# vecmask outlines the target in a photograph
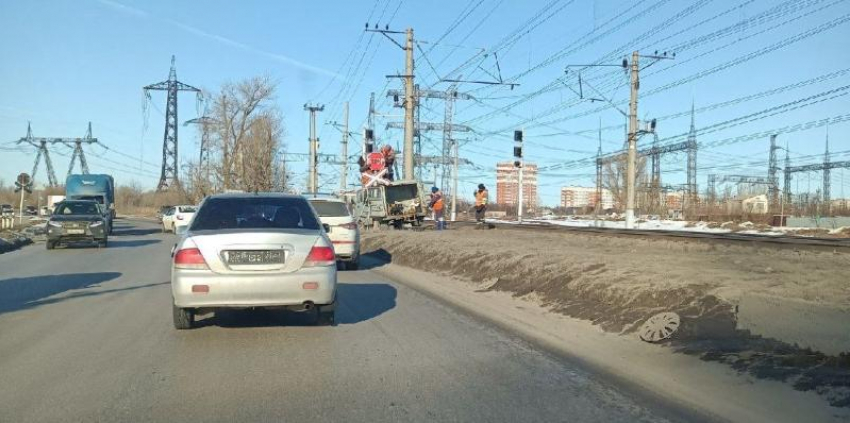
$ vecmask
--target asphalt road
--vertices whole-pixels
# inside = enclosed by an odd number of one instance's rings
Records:
[[[250,311],[223,313],[205,320],[199,329],[178,332],[172,329],[169,278],[169,254],[175,236],[161,233],[152,222],[118,221],[108,249],[74,248],[46,251],[42,242],[0,257],[0,422],[106,421],[241,421],[458,421],[507,422],[530,421],[658,421],[683,418],[679,411],[640,398],[568,361],[549,354],[501,330],[371,270],[340,273],[338,326],[314,328],[304,314]]]

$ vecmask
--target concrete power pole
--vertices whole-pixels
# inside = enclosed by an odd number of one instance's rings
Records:
[[[318,156],[319,141],[316,135],[316,113],[324,110],[324,105],[312,105],[304,104],[304,110],[310,111],[310,131],[309,140],[310,144],[309,153],[309,167],[308,188],[308,192],[313,193],[317,193],[318,181],[318,174],[317,170],[318,162]]]
[[[342,142],[341,161],[341,169],[340,192],[345,191],[347,187],[348,154],[347,153],[349,130],[348,126],[349,120],[349,102],[345,101],[344,105],[343,116],[344,122]]]
[[[414,55],[413,51],[414,47],[413,29],[409,27],[406,31],[406,43],[405,47],[406,59],[406,65],[404,78],[405,82],[405,115],[404,138],[403,152],[404,156],[403,163],[403,179],[414,179],[414,136],[415,128],[414,123],[416,100],[414,85]]]
[[[638,52],[634,51],[632,55],[630,79],[631,92],[630,99],[628,141],[627,186],[627,197],[625,226],[630,229],[634,227],[635,219],[634,213],[635,211],[636,153],[637,131],[637,112],[639,81]]]

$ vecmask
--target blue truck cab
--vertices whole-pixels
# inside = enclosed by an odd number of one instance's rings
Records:
[[[66,190],[66,199],[71,200],[93,200],[102,205],[103,214],[108,224],[109,232],[112,233],[112,224],[115,217],[115,191],[114,180],[111,175],[103,174],[72,174],[67,177],[65,186]]]

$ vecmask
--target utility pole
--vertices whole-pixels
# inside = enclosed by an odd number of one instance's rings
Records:
[[[309,145],[309,164],[308,189],[308,193],[316,193],[318,185],[318,174],[317,170],[318,164],[318,157],[319,141],[316,135],[316,113],[324,110],[324,105],[313,105],[305,104],[303,109],[310,112]]]
[[[696,134],[695,123],[694,103],[692,99],[691,120],[690,129],[687,141],[687,197],[688,205],[693,212],[698,202],[697,171],[697,154],[698,146]],[[686,211],[683,206],[683,216]],[[654,134],[656,138],[658,134]]]
[[[348,134],[349,112],[349,102],[344,102],[343,116],[344,122],[341,151],[341,169],[340,192],[346,191],[347,185],[348,155],[347,156],[348,146],[348,140],[349,132]]]
[[[403,179],[414,179],[414,121],[416,102],[414,87],[414,56],[413,52],[414,46],[413,29],[409,27],[406,31],[406,40],[405,51],[406,55],[405,80],[405,117],[404,140],[403,150],[404,155],[403,168]]]
[[[178,132],[178,119],[177,108],[179,91],[186,91],[195,92],[197,96],[201,96],[201,90],[177,80],[176,71],[175,56],[172,54],[170,71],[168,80],[143,87],[144,94],[149,101],[151,91],[167,91],[167,96],[164,137],[163,142],[163,159],[160,179],[157,187],[157,191],[179,187]]]
[[[785,165],[783,170],[784,178],[784,184],[783,195],[786,204],[791,202],[791,193],[790,188],[791,184],[790,159],[787,138],[786,141],[786,145],[785,152],[786,150],[785,161]]]
[[[375,96],[374,92],[370,93],[369,107],[367,119],[367,129],[374,129],[374,124],[373,117],[376,113],[375,108]]]
[[[448,192],[449,196],[454,196],[454,192],[447,189],[449,178],[448,172],[450,168],[448,160],[451,154],[452,142],[452,130],[453,112],[454,100],[457,98],[456,83],[449,86],[445,93],[445,108],[442,150],[442,154],[445,159],[439,186],[444,193]]]
[[[598,225],[598,217],[600,213],[602,205],[602,199],[603,195],[602,186],[602,133],[601,117],[599,120],[598,145],[596,164],[596,202],[594,210],[594,226]]]
[[[452,184],[451,209],[451,221],[456,222],[458,187],[459,155],[459,145],[458,140],[452,139],[454,160],[453,159]]]
[[[414,170],[414,153],[415,119],[417,106],[416,91],[414,84],[414,76],[415,72],[414,59],[414,32],[412,28],[408,28],[405,32],[389,30],[388,25],[383,29],[379,29],[376,23],[374,29],[370,29],[367,22],[365,32],[376,32],[383,35],[401,49],[405,51],[405,75],[387,75],[388,78],[400,78],[404,79],[405,96],[404,103],[405,114],[404,127],[403,162],[403,179],[415,179]],[[389,35],[390,34],[405,34],[406,40],[404,46]]]
[[[635,198],[636,160],[637,122],[637,115],[639,80],[639,54],[635,50],[632,55],[630,78],[630,85],[631,89],[629,115],[627,173],[627,198],[625,222],[626,228],[630,229],[634,227]]]
[[[824,207],[827,215],[831,215],[831,169],[830,162],[828,125],[827,124],[826,135],[826,141],[825,152],[823,164],[823,171],[822,175],[823,191],[822,197],[824,202]]]
[[[417,104],[421,98],[432,99],[445,99],[445,115],[443,124],[429,123],[422,124],[418,116],[422,108],[417,107],[417,113],[414,123],[415,140],[414,145],[415,153],[414,158],[414,164],[418,178],[421,178],[421,163],[417,162],[415,157],[421,157],[421,131],[426,130],[435,130],[439,128],[443,131],[443,140],[442,153],[445,159],[441,179],[438,185],[446,196],[451,197],[452,193],[447,189],[451,163],[451,142],[453,131],[468,131],[472,129],[463,125],[452,124],[453,118],[454,102],[459,99],[464,100],[475,99],[472,95],[457,91],[457,82],[444,91],[425,89],[420,89],[416,85],[414,91]],[[386,97],[392,97],[396,107],[400,107],[399,99],[404,96],[404,91],[395,89],[387,90]],[[404,122],[397,123],[393,122],[392,127],[404,128]]]
[[[287,190],[288,178],[287,172],[288,174],[288,168],[286,164],[287,162],[286,156],[287,152],[283,152],[281,155],[283,170],[281,177],[282,181],[281,180],[281,185],[282,191],[286,192]]]

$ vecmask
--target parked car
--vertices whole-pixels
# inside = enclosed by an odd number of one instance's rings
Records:
[[[12,205],[10,204],[3,204],[1,205],[0,206],[0,214],[2,214],[2,216],[14,216],[14,209]]]
[[[174,206],[166,212],[162,219],[162,232],[170,232],[177,233],[178,227],[185,226],[189,224],[197,209],[197,206],[185,205],[178,206]]]
[[[57,245],[75,242],[86,242],[95,243],[100,247],[106,247],[108,243],[108,224],[97,202],[89,200],[67,200],[58,204],[53,214],[47,222],[47,234],[46,249],[51,250]]]
[[[305,198],[295,195],[268,193],[264,194],[220,194],[207,197],[200,206],[198,212],[174,249],[171,282],[173,301],[173,324],[176,329],[190,329],[194,324],[195,315],[219,309],[248,308],[283,308],[298,311],[315,313],[316,324],[330,325],[334,324],[337,283],[336,263],[333,246],[314,211]]]
[[[31,216],[37,216],[37,210],[36,206],[29,205],[25,207],[25,214]]]
[[[169,210],[175,206],[169,205],[165,205],[160,207],[159,211],[157,213],[156,218],[162,222],[162,219]]]
[[[350,212],[344,200],[331,197],[307,198],[323,223],[328,225],[330,229],[328,235],[333,244],[337,259],[343,268],[350,270],[355,270],[359,268],[360,254],[360,230],[357,222]]]

